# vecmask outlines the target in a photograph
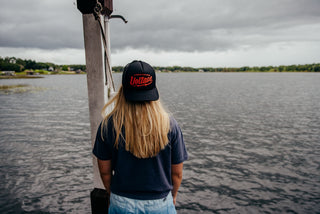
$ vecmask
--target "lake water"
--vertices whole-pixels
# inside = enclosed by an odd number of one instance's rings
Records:
[[[177,209],[179,213],[191,214],[196,213],[320,213],[320,74],[314,73],[162,73],[157,76],[161,100],[174,116],[182,128],[190,159],[184,164],[184,178],[178,196]],[[19,93],[9,92],[0,94],[0,213],[91,213],[89,193],[92,189],[91,147],[86,80],[86,75],[62,76],[47,76],[41,79],[0,80],[0,85],[15,84],[29,84],[28,90]],[[115,80],[118,86],[122,75],[115,74]]]

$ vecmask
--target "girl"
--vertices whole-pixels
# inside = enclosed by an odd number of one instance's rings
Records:
[[[182,180],[183,161],[187,160],[188,157],[181,131],[177,123],[173,117],[169,116],[160,103],[158,91],[156,87],[156,78],[154,69],[147,63],[140,61],[134,61],[125,66],[122,78],[122,84],[117,95],[106,104],[103,110],[103,113],[110,104],[114,103],[115,105],[111,113],[105,116],[97,131],[93,154],[97,157],[99,169],[103,183],[110,197],[109,213],[176,213],[175,206],[178,189]]]

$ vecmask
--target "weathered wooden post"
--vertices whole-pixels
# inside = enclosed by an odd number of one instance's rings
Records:
[[[98,1],[102,7],[102,13],[97,15],[102,19],[102,15],[108,16],[113,12],[112,0],[77,0],[77,6],[83,15],[83,26],[85,50],[86,66],[87,76],[88,96],[90,116],[91,136],[91,143],[93,147],[98,126],[102,119],[101,116],[101,111],[104,105],[108,100],[108,87],[112,87],[106,84],[106,73],[110,73],[111,66],[105,64],[104,54],[107,53],[108,58],[109,52],[104,51],[101,28],[93,13]],[[91,206],[93,214],[103,213],[107,213],[107,194],[103,185],[98,168],[96,159],[93,155],[93,167],[94,189],[91,193]]]

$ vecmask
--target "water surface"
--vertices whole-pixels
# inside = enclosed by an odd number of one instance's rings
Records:
[[[183,182],[179,191],[177,207],[179,213],[320,213],[320,207],[320,110],[320,74],[312,73],[162,73],[158,75],[158,85],[162,101],[174,116],[182,128],[190,159],[185,162]],[[0,85],[15,84],[26,84],[46,90],[27,91],[23,93],[0,94],[0,125],[0,213],[90,213],[89,194],[92,188],[91,150],[86,81],[86,75],[47,76],[41,79],[0,80]],[[121,75],[115,74],[115,81],[119,86]]]

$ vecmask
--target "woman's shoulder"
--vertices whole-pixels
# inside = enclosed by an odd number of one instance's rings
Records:
[[[170,132],[175,132],[180,131],[180,127],[178,123],[175,118],[171,115],[169,116],[170,120]]]
[[[111,114],[110,116],[106,116],[102,121],[101,123],[104,125],[107,125],[108,126],[113,124],[113,117]]]
[[[111,116],[107,117],[105,117],[101,122],[100,126],[102,130],[104,133],[108,133],[108,131],[113,129],[114,128],[113,125],[113,117]]]
[[[173,116],[174,115],[169,115],[170,125],[170,126],[177,125],[178,124],[176,120]]]

